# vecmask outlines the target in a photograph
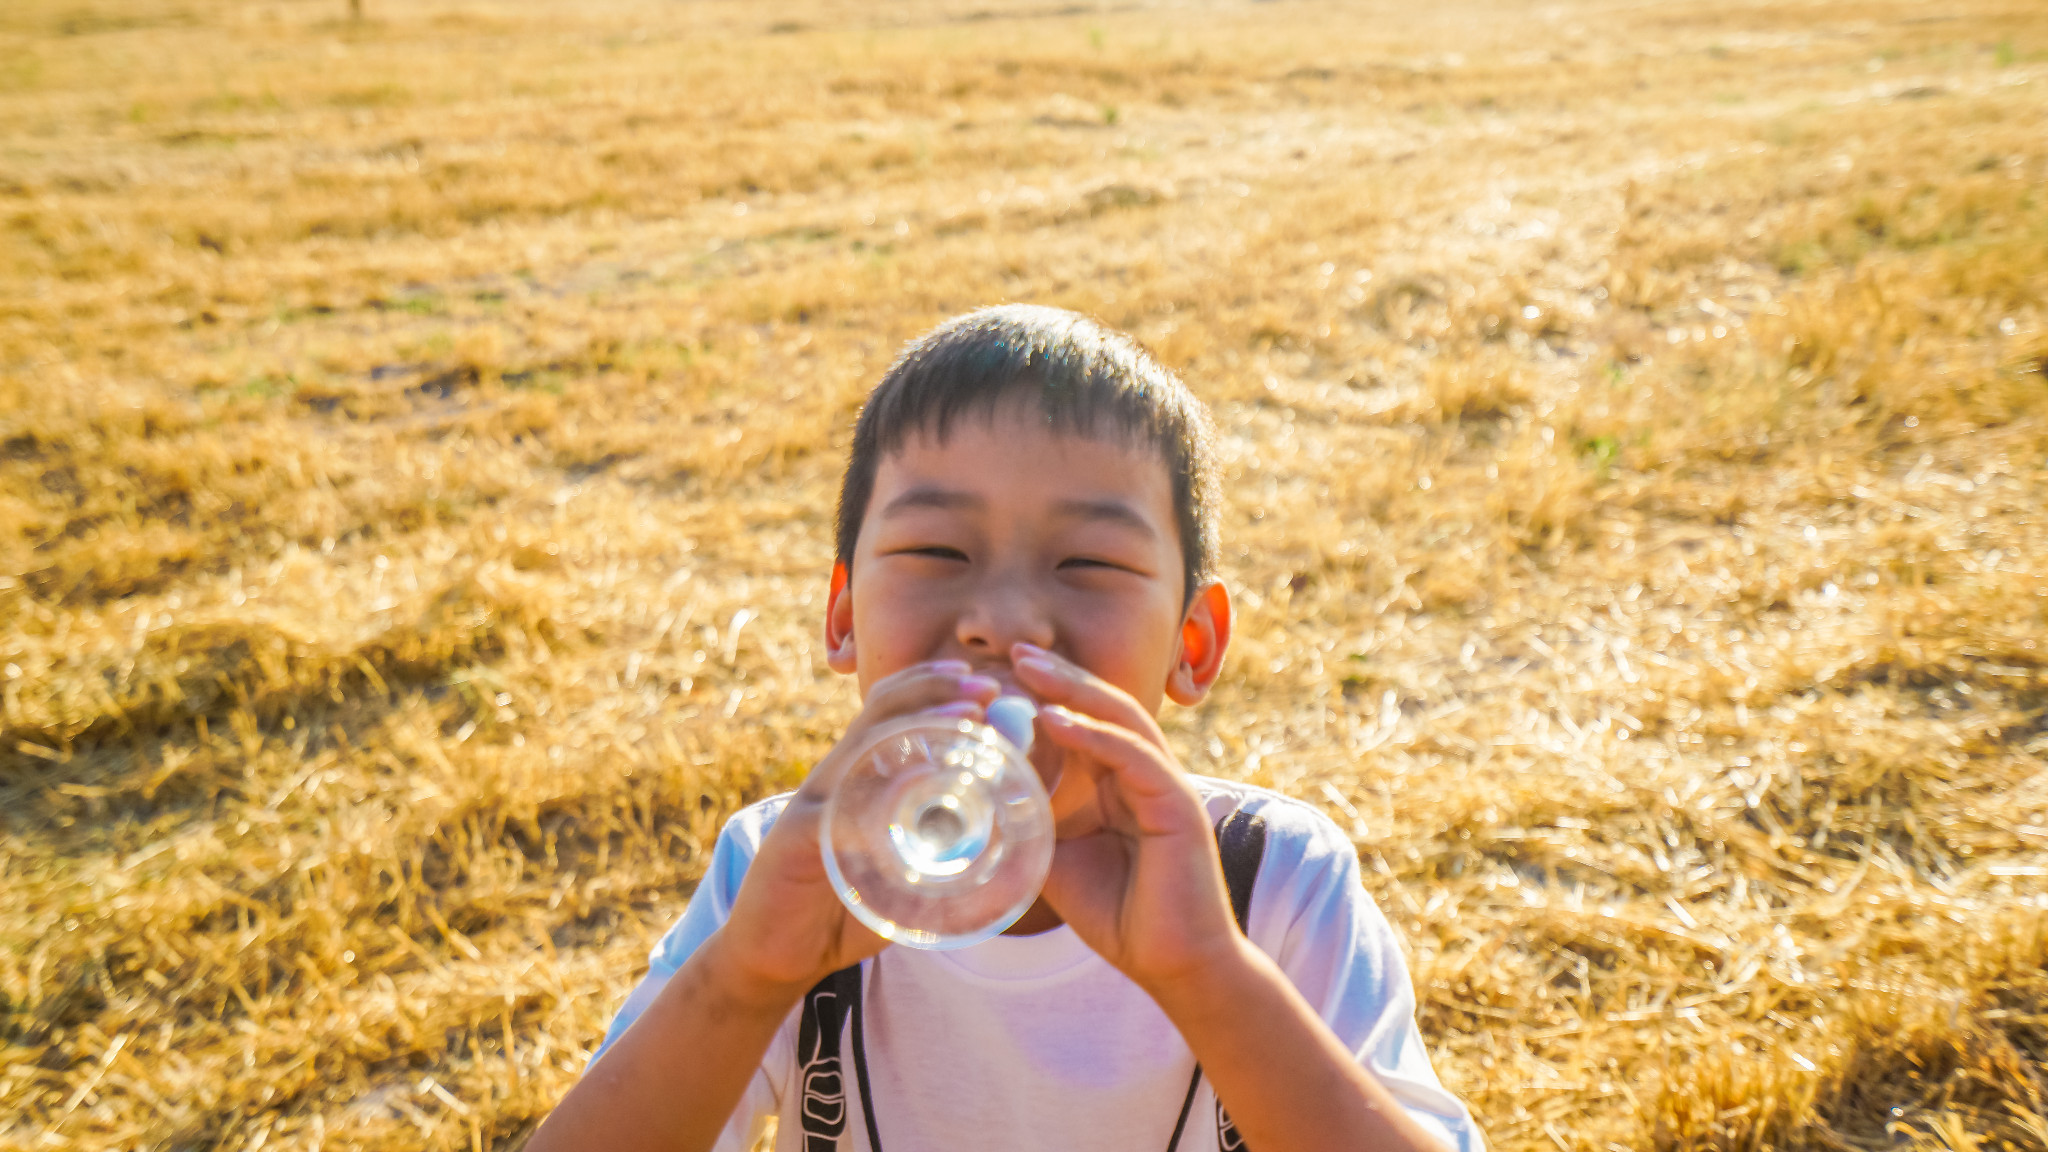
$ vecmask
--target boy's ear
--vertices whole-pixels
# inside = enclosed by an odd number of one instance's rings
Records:
[[[1182,624],[1179,657],[1169,676],[1166,688],[1168,697],[1178,704],[1190,706],[1202,701],[1220,673],[1232,626],[1231,607],[1226,588],[1219,580],[1203,584],[1191,601]]]
[[[851,674],[857,670],[853,629],[852,599],[849,588],[850,572],[845,562],[835,562],[832,570],[825,623],[826,662],[833,671],[843,674]]]

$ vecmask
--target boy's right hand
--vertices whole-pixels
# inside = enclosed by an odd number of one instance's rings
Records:
[[[748,869],[730,914],[715,936],[730,992],[756,1004],[791,1003],[826,975],[880,952],[888,943],[856,920],[836,896],[823,865],[820,837],[823,810],[839,780],[867,747],[872,730],[886,722],[917,713],[978,720],[1001,689],[996,680],[974,675],[965,661],[940,661],[910,666],[872,684],[862,710],[833,749],[811,771],[767,833]]]

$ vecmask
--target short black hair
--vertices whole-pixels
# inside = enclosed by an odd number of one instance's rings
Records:
[[[976,310],[950,319],[906,347],[868,397],[858,417],[842,483],[837,515],[836,559],[850,566],[881,459],[916,432],[944,438],[955,421],[965,415],[993,415],[1001,402],[1014,398],[1033,404],[1053,430],[1090,437],[1121,436],[1157,448],[1169,472],[1183,564],[1184,603],[1215,574],[1217,499],[1212,425],[1206,408],[1175,375],[1130,338],[1077,313],[1043,306],[1005,305]]]

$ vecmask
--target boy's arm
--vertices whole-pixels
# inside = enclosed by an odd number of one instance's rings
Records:
[[[1441,1150],[1441,1145],[1341,1043],[1271,959],[1239,935],[1234,959],[1216,961],[1186,980],[1148,988],[1191,1047],[1248,1147],[1266,1150],[1351,1148]]]
[[[1153,718],[1131,698],[1054,655],[1021,651],[1015,665],[1027,688],[1051,705],[1040,713],[1040,727],[1067,754],[1066,774],[1092,778],[1094,797],[1065,813],[1045,898],[1088,944],[1152,995],[1187,1040],[1247,1146],[1263,1152],[1334,1148],[1439,1150],[1440,1145],[1336,1037],[1274,962],[1236,930],[1208,816],[1188,777],[1174,765]]]
[[[844,910],[825,875],[818,842],[822,811],[833,786],[867,742],[867,733],[880,722],[917,712],[978,717],[999,686],[959,662],[936,662],[905,669],[872,685],[860,716],[834,750],[817,764],[761,841],[726,920],[681,965],[642,1015],[594,1062],[527,1145],[534,1152],[599,1148],[624,1152],[704,1152],[716,1143],[781,1024],[809,988],[824,976],[873,955],[887,945]]]
[[[534,1150],[605,1148],[625,1152],[711,1149],[724,1129],[781,1024],[809,986],[758,982],[733,964],[723,928],[709,936],[669,980],[643,1014],[592,1066],[549,1116],[527,1147]]]

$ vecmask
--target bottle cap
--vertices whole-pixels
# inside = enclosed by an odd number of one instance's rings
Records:
[[[1031,700],[1020,696],[1000,696],[986,708],[987,723],[1025,754],[1030,752],[1034,736],[1034,723],[1038,709]]]

